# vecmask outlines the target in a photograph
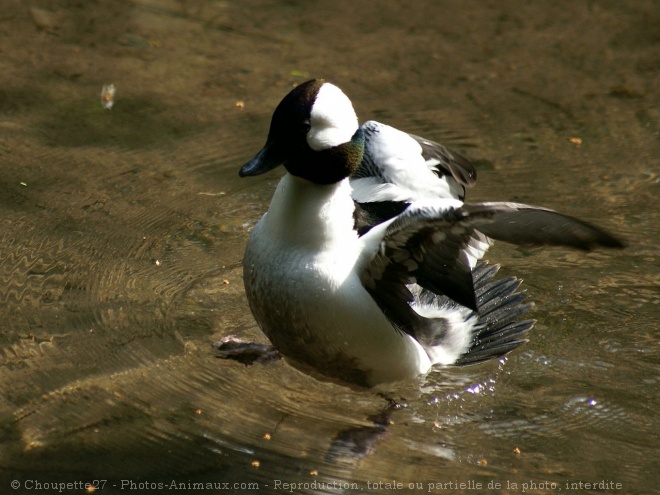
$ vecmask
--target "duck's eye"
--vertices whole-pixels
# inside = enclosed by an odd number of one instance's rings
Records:
[[[301,125],[301,131],[303,134],[307,134],[311,128],[311,125],[309,120],[305,120]]]

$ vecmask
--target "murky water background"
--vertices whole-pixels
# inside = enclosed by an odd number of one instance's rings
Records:
[[[359,493],[555,493],[587,483],[612,482],[604,493],[659,493],[658,206],[660,139],[660,12],[657,2],[484,2],[468,6],[457,1],[401,3],[131,0],[100,2],[3,0],[0,23],[0,492],[35,492],[40,483],[105,481],[103,493],[125,493],[175,482],[198,494],[191,483],[227,482],[235,492]],[[489,258],[504,265],[502,273],[523,276],[538,322],[529,343],[503,361],[465,369],[439,370],[420,383],[401,384],[387,392],[406,406],[392,414],[392,425],[358,457],[327,455],[335,437],[347,429],[373,426],[368,418],[386,405],[377,394],[317,381],[281,362],[251,367],[216,359],[210,344],[227,334],[263,341],[248,309],[241,282],[241,257],[249,231],[268,205],[278,174],[240,181],[236,170],[262,146],[273,108],[292,86],[311,77],[326,77],[346,90],[362,119],[373,118],[461,149],[478,164],[480,177],[469,198],[523,201],[561,210],[602,225],[627,241],[628,249],[584,254],[559,249],[525,250],[496,245]],[[101,106],[100,89],[111,82],[118,89],[112,110]]]

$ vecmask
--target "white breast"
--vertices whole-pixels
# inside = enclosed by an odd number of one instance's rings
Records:
[[[279,184],[268,211],[255,228],[248,243],[244,260],[245,286],[252,310],[262,329],[282,354],[294,360],[309,363],[329,374],[334,366],[354,366],[363,371],[371,382],[387,382],[414,376],[428,371],[431,364],[427,354],[413,338],[395,331],[361,283],[355,267],[365,246],[353,229],[353,205],[347,180],[328,186],[319,186],[287,174]]]

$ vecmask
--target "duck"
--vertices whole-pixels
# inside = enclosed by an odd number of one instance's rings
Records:
[[[275,108],[264,147],[238,171],[241,177],[259,176],[283,165],[285,172],[277,185],[268,209],[250,232],[243,260],[243,277],[248,304],[258,325],[270,342],[269,349],[299,369],[325,380],[371,387],[412,379],[444,367],[472,365],[501,357],[528,341],[527,335],[536,321],[524,317],[531,306],[516,277],[497,278],[499,266],[482,259],[494,240],[520,245],[553,245],[588,251],[599,247],[620,248],[624,243],[602,229],[571,216],[542,207],[510,202],[465,202],[466,190],[476,184],[476,168],[462,155],[442,145],[372,120],[360,125],[351,101],[339,87],[322,79],[312,79],[293,88]],[[234,339],[225,340],[221,346],[229,358],[241,352]]]

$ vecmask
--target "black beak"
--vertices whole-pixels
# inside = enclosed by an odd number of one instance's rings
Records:
[[[263,174],[271,170],[284,163],[285,159],[284,153],[272,142],[267,142],[265,146],[248,162],[239,169],[239,176],[242,177],[254,176]]]

